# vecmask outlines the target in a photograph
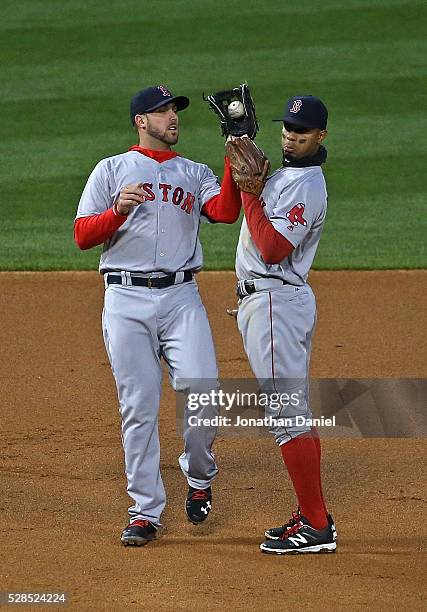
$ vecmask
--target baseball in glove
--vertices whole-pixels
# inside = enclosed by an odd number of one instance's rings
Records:
[[[203,95],[203,99],[209,103],[211,109],[219,116],[221,124],[222,134],[227,137],[231,135],[238,137],[246,135],[253,139],[256,135],[259,129],[255,111],[255,106],[248,85],[244,83],[239,86],[229,90],[224,90],[208,96]]]
[[[230,138],[227,142],[225,148],[226,154],[230,161],[230,165],[233,178],[241,191],[247,192],[259,196],[263,189],[270,166],[270,162],[261,149],[248,137]]]

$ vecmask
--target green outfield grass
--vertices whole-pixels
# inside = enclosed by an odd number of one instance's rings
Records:
[[[106,1],[3,0],[0,26],[1,76],[0,178],[2,197],[0,264],[2,270],[87,269],[96,268],[100,249],[80,253],[72,240],[73,221],[79,197],[90,170],[100,158],[122,152],[136,141],[128,120],[128,101],[135,91],[150,84],[166,83],[174,93],[188,95],[193,103],[181,116],[182,131],[178,150],[190,158],[207,163],[218,173],[222,173],[223,145],[216,119],[201,98],[202,91],[211,92],[247,81],[252,88],[261,129],[257,142],[265,149],[275,167],[280,164],[280,124],[270,122],[273,117],[280,116],[285,99],[297,93],[312,93],[324,99],[330,110],[328,146],[329,158],[325,168],[329,192],[328,218],[314,267],[319,268],[426,268],[425,143],[427,94],[426,70],[427,44],[423,26],[427,17],[425,2],[364,0],[280,1],[171,0],[154,2]],[[232,268],[239,227],[204,226],[201,233],[207,269]]]

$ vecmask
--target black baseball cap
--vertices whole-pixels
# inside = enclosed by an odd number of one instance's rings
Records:
[[[190,103],[189,99],[184,96],[173,96],[169,89],[163,85],[148,87],[136,93],[132,98],[130,104],[130,119],[133,126],[135,123],[135,115],[151,112],[164,105],[173,102],[176,104],[178,110],[182,110],[188,107]]]
[[[305,95],[301,96],[295,96],[286,102],[284,113],[284,117],[279,119],[273,119],[273,121],[277,121],[289,123],[308,128],[313,128],[326,129],[328,116],[328,112],[326,107],[320,99],[311,95]]]

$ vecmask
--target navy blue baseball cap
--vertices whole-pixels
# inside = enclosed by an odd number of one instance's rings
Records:
[[[328,112],[326,107],[320,99],[311,95],[305,95],[303,96],[295,96],[288,100],[285,106],[284,113],[284,117],[279,119],[272,119],[275,121],[285,122],[308,128],[326,129],[328,116]]]
[[[190,103],[189,99],[184,96],[173,96],[169,89],[163,85],[157,85],[159,86],[148,87],[136,93],[131,100],[130,105],[130,119],[133,126],[135,123],[135,115],[139,114],[143,114],[154,111],[162,106],[172,102],[176,104],[178,110],[182,110],[188,107]]]

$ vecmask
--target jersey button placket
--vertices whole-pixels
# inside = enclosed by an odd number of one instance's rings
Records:
[[[165,248],[166,244],[165,241],[166,237],[161,235],[163,235],[167,232],[164,226],[166,222],[165,217],[167,213],[167,209],[169,202],[163,200],[163,191],[159,187],[158,196],[159,205],[158,208],[158,225],[157,246],[156,250],[159,258],[164,258],[166,249]],[[166,179],[162,172],[159,172],[158,177],[159,182],[158,183],[159,185],[168,181]]]
[[[167,246],[165,242],[166,238],[165,234],[166,232],[164,227],[160,227],[165,223],[164,217],[166,213],[165,206],[169,205],[163,202],[159,210],[159,231],[157,244],[159,257],[164,259],[165,255],[166,247]]]
[[[163,193],[159,186],[163,181],[163,175],[159,167],[157,174],[157,214],[156,241],[155,258],[157,263],[159,259],[161,246],[160,243],[160,229],[162,214],[162,210],[164,206],[163,197]]]

